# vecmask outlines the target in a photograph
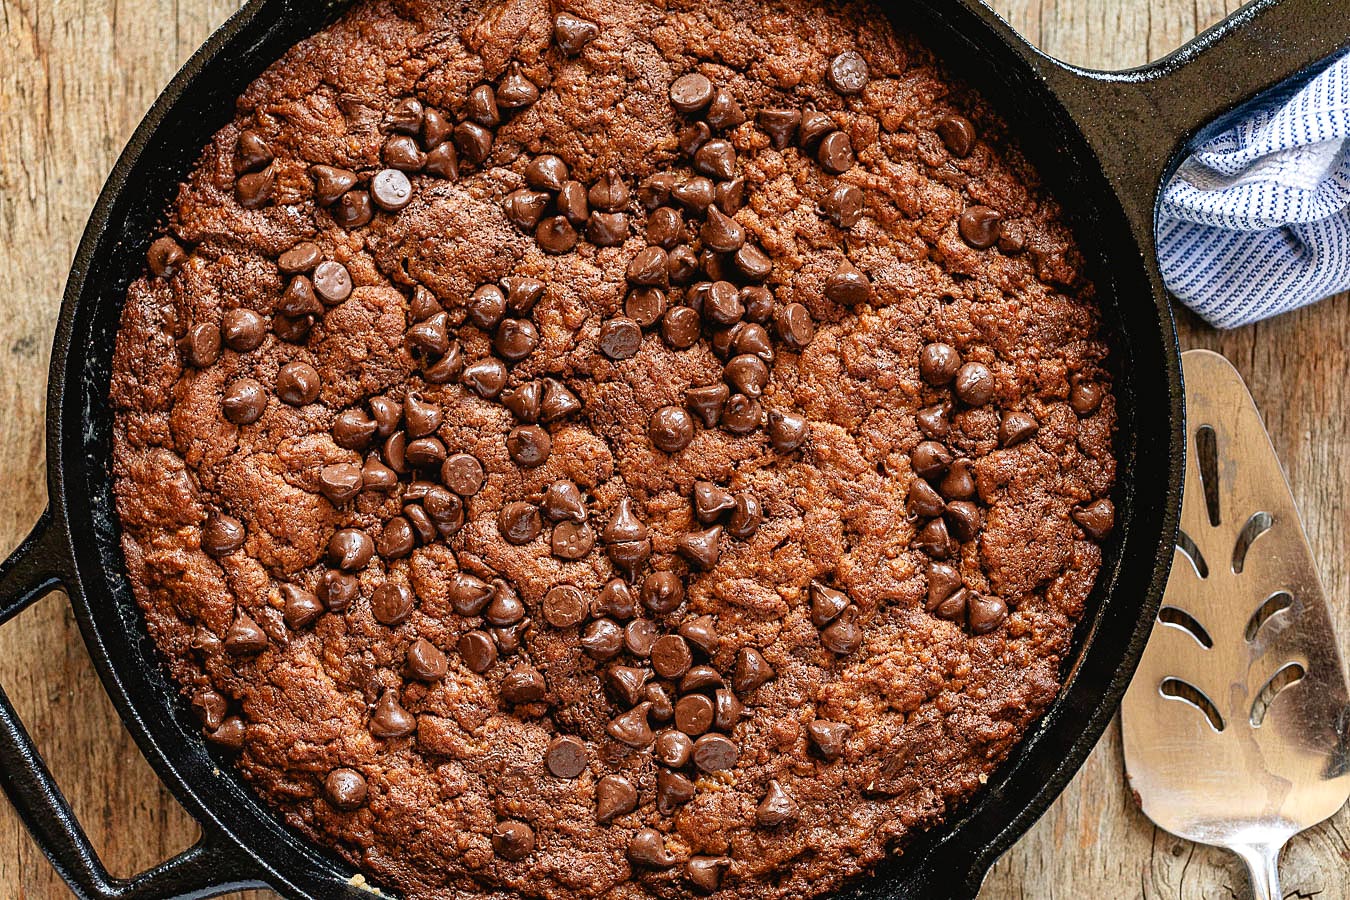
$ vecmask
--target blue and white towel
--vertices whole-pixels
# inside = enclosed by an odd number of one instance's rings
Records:
[[[1261,97],[1240,115],[1240,123],[1195,147],[1164,190],[1157,220],[1158,254],[1165,283],[1172,293],[1215,327],[1231,328],[1289,311],[1350,288],[1350,53],[1337,57],[1319,71]]]

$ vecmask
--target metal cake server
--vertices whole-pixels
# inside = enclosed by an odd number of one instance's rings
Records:
[[[1143,812],[1156,824],[1178,837],[1230,849],[1247,863],[1256,900],[1280,900],[1278,854],[1289,838],[1333,815],[1350,795],[1350,712],[1346,680],[1318,572],[1289,488],[1253,401],[1239,374],[1223,357],[1197,349],[1182,356],[1186,389],[1188,454],[1181,522],[1173,568],[1150,640],[1121,708],[1126,774]]]

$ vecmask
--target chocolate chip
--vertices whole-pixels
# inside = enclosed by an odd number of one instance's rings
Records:
[[[666,453],[677,453],[689,445],[694,436],[694,423],[688,412],[684,409],[676,406],[664,406],[657,409],[651,417],[648,432],[652,444],[658,449]]]
[[[363,482],[361,467],[353,464],[343,463],[323,467],[319,474],[319,484],[321,493],[334,505],[340,505],[355,497],[362,490]]]
[[[644,607],[656,614],[667,614],[675,611],[684,601],[684,587],[678,575],[668,571],[651,572],[644,580],[640,592],[640,598]]]
[[[629,779],[620,775],[606,775],[598,781],[596,791],[597,802],[596,811],[596,820],[601,823],[608,823],[620,816],[633,811],[637,807],[638,795],[637,789]]]
[[[418,99],[410,97],[399,101],[390,113],[388,123],[390,130],[404,134],[416,135],[421,127],[425,113],[424,106]]]
[[[465,112],[469,119],[474,123],[485,128],[495,128],[502,122],[494,88],[489,84],[482,84],[477,86],[470,91],[466,101]]]
[[[314,182],[315,199],[320,205],[331,206],[358,184],[358,177],[355,172],[326,165],[316,165],[309,168],[309,172]]]
[[[554,19],[554,40],[562,51],[569,56],[577,56],[585,46],[599,34],[599,27],[592,22],[567,13],[559,13]]]
[[[838,227],[848,229],[857,224],[862,215],[864,198],[861,190],[852,185],[838,184],[830,192],[822,204],[822,209],[830,220]]]
[[[791,349],[800,351],[810,343],[814,336],[814,323],[808,310],[802,304],[794,302],[786,305],[775,315],[775,325],[780,338]]]
[[[763,360],[753,354],[741,354],[732,358],[725,367],[724,376],[734,389],[751,398],[757,398],[761,396],[769,378],[769,372]]]
[[[944,117],[936,124],[936,131],[941,139],[953,156],[960,158],[968,157],[974,146],[976,138],[974,127],[969,120],[961,116],[953,114]]]
[[[644,690],[644,699],[651,704],[650,716],[655,721],[664,723],[673,720],[674,711],[669,692],[661,683],[649,683]]]
[[[274,155],[264,137],[259,132],[249,129],[240,132],[236,146],[236,167],[238,172],[252,172],[265,168],[275,159]]]
[[[679,112],[686,115],[697,113],[709,105],[713,98],[713,85],[708,78],[698,73],[688,73],[672,81],[669,92],[671,104]]]
[[[564,628],[577,625],[584,621],[587,613],[587,604],[584,596],[579,589],[572,585],[565,584],[553,587],[544,596],[542,607],[543,617],[548,624],[556,628]]]
[[[846,724],[823,720],[815,720],[806,725],[806,733],[812,748],[819,756],[828,761],[838,760],[843,754],[847,740],[851,732],[851,727]]]
[[[587,750],[585,744],[578,738],[568,735],[560,735],[551,739],[545,754],[545,760],[548,770],[557,777],[571,779],[578,777],[587,767]]]
[[[567,389],[566,385],[554,378],[544,378],[544,398],[539,404],[539,412],[540,420],[546,422],[555,422],[579,412],[583,405],[572,391]]]
[[[686,673],[692,664],[692,655],[688,642],[680,635],[668,634],[657,639],[652,648],[651,655],[652,665],[657,674],[664,678],[675,679]],[[711,704],[709,704],[709,719],[711,716]],[[679,711],[677,706],[677,722]]]
[[[927,599],[924,607],[929,611],[933,611],[944,601],[963,587],[963,582],[959,571],[950,564],[938,562],[930,562],[927,571]]]
[[[738,329],[733,341],[733,348],[737,353],[754,355],[766,362],[772,362],[774,358],[774,352],[772,343],[767,332],[760,324],[753,322],[747,322]],[[743,290],[742,295],[743,301],[746,295]]]
[[[637,619],[630,622],[625,628],[624,640],[625,646],[630,653],[640,658],[649,658],[653,646],[658,636],[655,623],[647,619]]]
[[[509,362],[519,362],[531,354],[538,346],[540,339],[537,329],[531,320],[506,318],[498,325],[493,342],[494,349]]]
[[[647,717],[651,702],[643,701],[628,711],[617,716],[609,722],[606,728],[607,733],[616,740],[635,748],[645,747],[653,741],[653,735]]]
[[[496,92],[496,102],[501,107],[513,110],[531,105],[539,99],[539,88],[520,71],[519,65],[513,63],[506,76],[500,84]]]
[[[395,135],[389,139],[383,147],[382,156],[384,162],[390,169],[402,172],[417,172],[422,170],[426,163],[427,157],[414,138],[406,135]]]
[[[628,222],[627,217],[624,213],[614,212],[596,212],[591,215],[587,225],[587,236],[592,243],[600,247],[612,247],[621,245],[626,239],[628,235]]]
[[[703,615],[679,625],[678,633],[692,645],[708,656],[715,653],[720,643],[720,638],[715,629],[714,622],[711,616]]]
[[[573,180],[565,182],[556,199],[556,206],[558,213],[574,226],[580,226],[585,223],[589,216],[589,207],[587,197],[587,189],[580,182]]]
[[[940,477],[946,472],[952,461],[951,455],[943,445],[935,441],[926,440],[919,443],[911,453],[911,467],[915,473],[924,478],[931,479]]]
[[[707,218],[700,231],[700,237],[706,247],[720,253],[731,253],[740,249],[745,241],[745,230],[737,221],[726,215],[715,206],[708,206]]]
[[[548,459],[551,449],[551,439],[547,431],[537,425],[524,425],[512,429],[507,435],[506,444],[509,455],[516,464],[525,468],[534,468],[540,466]]]
[[[811,621],[818,628],[822,628],[837,619],[850,604],[848,596],[843,592],[812,581],[809,590],[811,606]]]
[[[696,741],[692,756],[694,763],[700,770],[711,773],[733,769],[739,758],[739,751],[736,744],[721,734],[705,734]]]
[[[372,453],[365,461],[362,467],[363,489],[387,492],[393,490],[399,483],[398,473],[379,461],[376,454]]]
[[[945,510],[945,501],[935,488],[927,481],[922,478],[916,478],[911,483],[907,501],[907,508],[912,514],[925,518],[930,518],[942,515]]]
[[[833,273],[825,280],[824,293],[827,298],[846,307],[872,301],[873,291],[871,283],[865,274],[852,265],[848,260],[844,259]]]
[[[530,826],[522,822],[509,820],[498,823],[491,840],[494,851],[498,856],[511,861],[523,860],[533,851],[535,844],[535,835]]]
[[[590,622],[583,631],[580,638],[580,643],[584,651],[593,658],[602,661],[612,659],[622,651],[624,642],[623,629],[609,618],[599,618]]]
[[[656,791],[658,812],[664,815],[673,815],[676,810],[693,799],[696,792],[694,783],[684,775],[662,769],[657,775],[657,784]]]
[[[513,705],[536,702],[543,700],[546,694],[547,686],[544,676],[534,667],[523,664],[515,667],[502,681],[500,690],[502,698]]]
[[[968,623],[973,633],[979,635],[986,634],[996,629],[1007,617],[1008,611],[1005,602],[1000,598],[994,596],[978,595],[972,594],[967,601],[967,611]]]
[[[645,540],[648,536],[647,526],[638,518],[633,500],[629,497],[624,497],[619,502],[614,514],[602,533],[602,539],[608,543],[624,542]]]
[[[765,796],[756,809],[756,821],[763,827],[776,827],[796,821],[799,815],[799,808],[795,801],[777,780],[770,780]]]
[[[207,323],[201,323],[190,328],[186,335],[179,343],[187,363],[198,368],[205,368],[217,362],[221,353],[222,341],[220,329],[215,325]]]
[[[635,285],[663,287],[667,284],[668,279],[666,266],[668,258],[666,251],[657,246],[649,246],[639,251],[628,265],[626,273],[628,281]]]
[[[202,525],[200,541],[202,551],[213,557],[220,557],[232,553],[242,547],[246,537],[246,529],[241,521],[224,513],[211,513]]]
[[[650,674],[647,670],[628,666],[613,666],[608,671],[606,677],[607,684],[612,693],[623,703],[628,706],[636,705],[641,699],[643,688]]]
[[[531,504],[521,501],[514,501],[504,505],[498,513],[498,530],[502,537],[511,544],[522,545],[530,542],[537,538],[543,528],[537,508]]]
[[[977,362],[968,362],[961,366],[956,373],[954,388],[957,397],[969,406],[981,406],[987,404],[993,397],[995,389],[994,375],[987,365]]]
[[[715,566],[719,556],[719,544],[722,533],[722,526],[714,525],[706,529],[687,533],[677,537],[676,550],[695,567],[707,571]]]
[[[463,526],[465,519],[464,504],[459,497],[442,487],[433,485],[429,490],[423,502],[423,506],[439,532],[447,537],[456,532]]]
[[[867,62],[857,51],[849,50],[836,55],[829,63],[826,75],[831,87],[841,94],[850,95],[860,93],[866,86],[869,76]]]
[[[316,587],[317,595],[329,612],[341,612],[346,610],[357,597],[359,590],[359,582],[355,576],[334,570],[328,570],[323,573]]]
[[[618,578],[613,578],[606,583],[594,600],[592,612],[596,615],[606,615],[619,620],[628,620],[635,614],[636,604],[632,591],[626,582]]]
[[[416,536],[410,521],[402,516],[395,516],[385,523],[377,545],[377,549],[380,555],[387,559],[398,559],[405,558],[411,554],[416,542]]]
[[[664,839],[660,833],[649,827],[642,827],[631,839],[627,848],[627,856],[633,864],[650,868],[663,869],[672,867],[678,860],[665,846]]]
[[[646,229],[646,235],[649,243],[668,250],[673,248],[681,238],[683,234],[682,220],[678,212],[670,207],[661,206],[649,213]]]
[[[693,747],[693,742],[688,734],[674,730],[666,730],[657,736],[653,748],[653,755],[659,763],[673,769],[681,768],[689,763]],[[677,721],[679,715],[677,710]]]
[[[964,619],[966,615],[968,602],[972,595],[968,589],[961,588],[937,605],[933,611],[938,617],[955,622]]]
[[[159,278],[171,278],[187,260],[187,256],[183,249],[172,237],[163,236],[153,241],[147,251],[147,263],[153,275]]]
[[[372,736],[381,739],[396,739],[410,736],[416,729],[416,718],[400,704],[397,690],[390,689],[385,691],[377,702],[369,723],[369,729]]]
[[[424,171],[429,174],[452,180],[458,179],[459,175],[458,162],[458,155],[453,142],[446,141],[435,146],[428,152],[424,166]]]
[[[952,553],[952,543],[944,520],[940,518],[934,518],[922,527],[913,539],[912,546],[917,549],[935,559],[947,559]]]
[[[411,183],[406,174],[398,169],[391,168],[380,171],[373,176],[370,183],[370,194],[376,205],[387,212],[397,212],[407,207],[411,202],[413,196]]]
[[[369,193],[363,190],[349,190],[338,198],[332,206],[331,214],[336,224],[346,229],[352,229],[364,226],[372,220],[374,215],[374,210]]]
[[[478,122],[464,121],[456,125],[453,134],[454,143],[460,157],[474,165],[481,165],[488,157],[491,151],[493,136],[491,131]]]
[[[291,276],[311,272],[322,258],[320,248],[312,242],[302,242],[295,245],[280,255],[277,260],[278,267],[283,275]]]
[[[256,622],[245,612],[238,610],[223,639],[224,648],[230,653],[237,656],[253,655],[261,652],[268,648],[268,639],[266,634]]]
[[[292,584],[281,584],[279,590],[284,602],[283,619],[288,628],[299,629],[311,625],[324,612],[324,606],[313,592]]]
[[[405,454],[407,464],[417,468],[435,468],[440,466],[446,458],[446,449],[443,443],[436,437],[425,437],[407,442]]]
[[[457,494],[463,497],[473,496],[481,489],[485,479],[483,467],[476,457],[466,453],[457,453],[448,457],[442,465],[441,472],[442,483]]]
[[[487,633],[480,630],[473,630],[464,634],[458,641],[458,650],[467,668],[476,673],[481,674],[490,669],[497,659],[497,648],[491,637]]]
[[[762,281],[768,278],[772,271],[773,265],[769,257],[757,245],[746,243],[734,254],[733,263],[738,271],[747,279],[753,281]]]
[[[647,562],[651,554],[651,542],[647,540],[612,543],[606,547],[606,553],[612,563],[631,577],[637,570]]]
[[[957,350],[948,344],[939,342],[926,344],[920,353],[919,370],[922,378],[930,385],[941,386],[952,382],[961,366],[961,359]]]
[[[562,216],[553,216],[541,220],[535,232],[536,241],[545,252],[555,254],[562,254],[571,251],[576,245],[579,238],[575,229],[568,219]]]
[[[1105,393],[1101,385],[1095,382],[1087,381],[1077,381],[1073,386],[1070,392],[1069,402],[1071,407],[1078,416],[1085,417],[1094,414],[1100,406]]]
[[[726,523],[726,533],[739,540],[747,540],[755,534],[763,521],[763,508],[758,498],[753,493],[743,492],[735,495],[733,507]]]
[[[267,395],[264,387],[253,378],[241,378],[230,383],[225,389],[222,396],[222,414],[227,421],[239,426],[251,424],[259,419],[266,409]]]
[[[421,136],[423,147],[430,151],[442,148],[449,148],[452,152],[453,159],[453,147],[450,141],[453,131],[453,124],[445,115],[434,109],[427,109],[423,118],[421,129]]]
[[[272,198],[275,187],[275,173],[273,168],[270,166],[262,171],[243,175],[238,178],[235,184],[235,198],[244,209],[255,210],[264,208]]]
[[[975,476],[971,470],[971,460],[965,459],[958,459],[953,463],[937,488],[945,498],[951,501],[967,501],[975,496]]]
[[[589,189],[587,197],[589,204],[592,208],[609,212],[622,211],[628,204],[630,197],[629,189],[616,169],[611,168],[606,170],[602,177]]]
[[[800,414],[778,410],[770,410],[767,415],[768,433],[771,445],[776,453],[785,454],[797,450],[805,443],[810,434],[810,427],[807,419]]]
[[[368,789],[366,780],[361,773],[349,768],[339,768],[331,771],[326,777],[324,783],[325,797],[332,806],[341,811],[352,811],[363,806],[366,800]]]
[[[762,408],[757,401],[743,394],[736,393],[730,396],[722,413],[721,426],[733,434],[742,435],[750,433],[760,426],[763,416]]]
[[[640,323],[630,318],[618,317],[608,320],[601,325],[598,341],[598,346],[604,355],[613,360],[621,360],[633,358],[640,348],[642,336]]]
[[[736,725],[745,715],[745,707],[731,690],[719,688],[714,693],[714,728],[720,731],[729,732],[733,731]]]
[[[809,109],[803,112],[801,121],[798,128],[797,137],[799,146],[805,149],[811,147],[824,136],[836,128],[834,121],[828,114],[815,110]]]
[[[725,683],[720,673],[710,665],[692,665],[687,672],[680,678],[679,691],[686,694],[725,687]]]
[[[723,88],[718,88],[714,93],[704,118],[712,128],[718,130],[733,128],[743,123],[746,119],[743,109],[730,92]]]
[[[595,539],[593,531],[588,524],[564,521],[554,527],[551,538],[551,548],[553,555],[566,560],[578,560],[584,558],[594,546]]]
[[[746,183],[744,177],[735,177],[728,180],[720,181],[714,186],[714,202],[719,209],[728,215],[733,215],[745,205],[746,199]]]
[[[518,623],[525,617],[525,608],[516,591],[502,579],[496,579],[493,584],[491,600],[484,612],[484,617],[488,624],[499,627],[511,626]]]
[[[703,143],[694,154],[694,168],[702,174],[723,181],[733,178],[735,174],[736,154],[733,144],[722,138],[714,138]]]
[[[410,391],[405,398],[403,416],[409,437],[418,438],[431,434],[439,428],[443,420],[444,413],[439,405],[427,402],[415,391]]]
[[[465,367],[462,374],[462,379],[467,386],[484,399],[494,399],[502,392],[508,377],[508,371],[502,362],[494,358],[488,358],[471,364]]]
[[[448,315],[444,312],[439,312],[424,321],[416,323],[407,330],[405,340],[412,350],[437,355],[448,354],[451,344],[448,329]]]
[[[1084,531],[1087,535],[1095,540],[1101,541],[1107,538],[1114,530],[1115,518],[1114,504],[1110,499],[1102,498],[1083,506],[1075,508],[1071,514],[1072,518]]]
[[[575,523],[585,523],[587,516],[584,500],[576,484],[568,480],[560,480],[549,485],[541,501],[542,512],[551,522],[569,520]]]
[[[980,205],[973,205],[964,211],[958,221],[958,229],[961,236],[972,248],[984,249],[994,246],[1002,232],[1002,218],[998,212],[988,207]]]
[[[519,229],[527,232],[535,228],[540,222],[549,201],[549,195],[541,191],[519,189],[508,194],[503,203],[503,209],[508,220]]]
[[[672,190],[670,197],[686,208],[701,214],[713,204],[715,197],[715,189],[713,183],[706,177],[698,176],[679,183]]]
[[[861,628],[857,622],[857,607],[849,606],[831,623],[823,628],[820,633],[821,643],[826,649],[838,655],[847,655],[857,651],[862,644],[863,636]]]
[[[229,751],[237,751],[242,748],[246,734],[246,727],[242,719],[237,716],[230,716],[225,719],[217,729],[206,732],[206,738],[215,745]]]
[[[950,409],[949,405],[944,403],[924,408],[916,414],[916,423],[922,433],[930,439],[941,439],[946,437],[949,432],[949,421]]]
[[[780,150],[786,147],[791,141],[803,117],[799,110],[793,109],[776,108],[761,110],[758,115],[758,124],[770,136],[772,147]]]
[[[408,675],[415,679],[428,682],[433,682],[444,678],[448,670],[448,662],[446,654],[425,639],[418,638],[410,647],[406,654],[405,669]]]
[[[841,131],[833,131],[826,135],[821,141],[817,151],[817,160],[826,172],[833,175],[839,175],[848,171],[856,163],[851,143],[847,135]]]
[[[318,264],[314,271],[313,284],[315,292],[325,304],[334,305],[345,301],[352,293],[353,285],[349,270],[339,262],[328,260]]]
[[[662,337],[675,349],[687,349],[696,343],[701,333],[701,322],[699,314],[693,309],[683,306],[674,306],[667,309],[661,320]]]
[[[758,688],[773,678],[776,673],[757,648],[743,647],[738,653],[731,686],[740,694],[745,694]]]
[[[700,148],[712,138],[712,130],[706,122],[696,121],[682,127],[677,134],[677,144],[682,152],[689,156],[694,156]]]
[[[947,521],[951,535],[958,541],[964,543],[973,540],[980,530],[981,519],[978,507],[973,503],[963,500],[958,500],[948,504],[946,510]]]
[[[714,703],[708,696],[701,694],[690,694],[681,698],[675,705],[675,723],[682,733],[689,736],[696,737],[711,730],[714,718]]]
[[[392,435],[385,441],[381,451],[384,461],[390,468],[399,473],[406,473],[408,469],[406,457],[408,442],[406,433],[400,431]]]
[[[375,555],[375,542],[370,540],[370,534],[354,528],[339,528],[328,541],[328,561],[345,572],[354,572],[364,568],[370,561],[370,557]]]
[[[290,279],[275,307],[278,312],[295,316],[322,313],[322,308],[314,291],[312,282],[307,276],[299,275]]]

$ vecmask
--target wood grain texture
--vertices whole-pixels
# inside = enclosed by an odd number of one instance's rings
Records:
[[[0,550],[15,546],[44,506],[43,406],[49,347],[64,280],[87,215],[116,156],[157,93],[194,49],[238,6],[238,0],[0,0],[0,426]],[[194,841],[197,829],[147,767],[103,694],[63,598],[54,594],[0,631],[0,681],[13,699],[105,861],[115,874],[129,874],[163,859]],[[1346,345],[1350,343],[1350,300],[1346,296],[1235,332],[1217,333],[1185,313],[1179,318],[1183,345],[1215,348],[1232,360],[1247,379],[1287,470],[1331,597],[1340,635],[1350,635],[1350,569],[1343,552],[1350,540],[1350,468],[1345,461],[1350,424]],[[1039,823],[993,868],[981,898],[1139,898],[1173,900],[1249,897],[1245,876],[1232,856],[1170,837],[1151,826],[1132,806],[1122,784],[1118,727],[1113,726],[1069,788]],[[1237,7],[1235,0],[995,0],[994,7],[1033,42],[1067,61],[1099,68],[1121,68],[1159,57]],[[1294,841],[1283,858],[1286,897],[1350,898],[1350,815],[1346,812]],[[6,803],[0,803],[0,897],[57,898],[69,895]]]

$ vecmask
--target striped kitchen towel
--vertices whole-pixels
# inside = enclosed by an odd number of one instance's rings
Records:
[[[1239,123],[1195,147],[1164,189],[1157,219],[1158,256],[1166,285],[1176,297],[1216,327],[1231,328],[1273,316],[1350,288],[1350,56],[1347,52],[1318,70],[1255,100],[1239,117]]]

